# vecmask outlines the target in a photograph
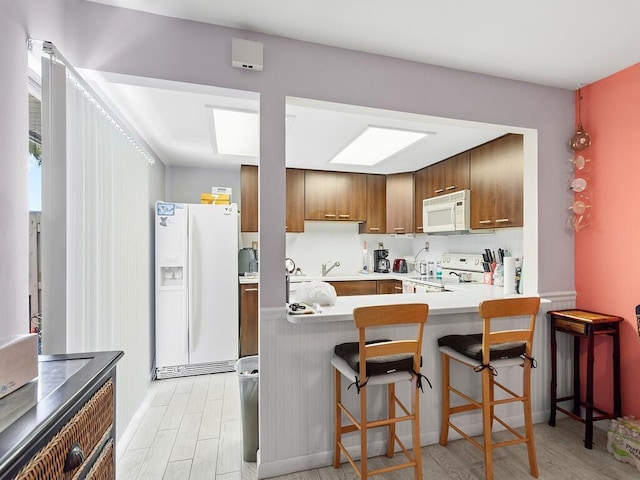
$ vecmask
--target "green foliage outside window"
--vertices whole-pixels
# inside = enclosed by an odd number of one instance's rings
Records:
[[[29,153],[36,159],[39,166],[43,165],[42,164],[42,146],[30,140],[29,143]]]

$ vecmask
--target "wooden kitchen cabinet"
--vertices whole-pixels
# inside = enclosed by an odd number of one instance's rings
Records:
[[[428,198],[427,191],[428,167],[426,167],[415,172],[414,173],[414,229],[415,233],[423,233],[423,199]]]
[[[258,232],[258,208],[259,203],[258,196],[258,166],[242,165],[241,170],[241,232]],[[291,233],[304,232],[304,170],[292,169],[286,169],[286,231]]]
[[[470,222],[473,229],[489,229],[523,226],[523,136],[518,134],[510,134],[476,148],[471,151],[470,166],[471,201],[470,208]]]
[[[386,233],[393,233],[398,234],[413,233],[414,229],[414,187],[413,172],[403,173],[388,175],[386,179],[386,205],[387,215],[386,224],[387,226]]]
[[[402,280],[397,280],[391,279],[389,280],[377,280],[377,294],[393,294],[402,293]]]
[[[366,196],[366,174],[306,170],[305,175],[305,220],[313,220],[366,221],[366,204],[363,200]]]
[[[328,282],[334,287],[338,296],[370,295],[374,295],[377,294],[377,282],[374,280],[355,280],[351,281],[332,281]]]
[[[258,300],[259,288],[258,283],[252,283],[250,284],[240,284],[240,303],[239,326],[240,335],[239,344],[240,351],[238,356],[258,355]]]
[[[285,227],[287,233],[300,233],[304,232],[304,225],[305,171],[297,169],[286,169],[286,223]]]
[[[470,156],[468,151],[459,154],[427,167],[428,171],[426,185],[425,198],[429,198],[470,188]]]
[[[258,232],[258,166],[241,165],[241,203],[240,207],[241,213],[240,217],[241,229],[242,232]]]
[[[383,175],[368,174],[366,178],[366,221],[359,225],[359,234],[384,234],[386,231],[386,177]]]

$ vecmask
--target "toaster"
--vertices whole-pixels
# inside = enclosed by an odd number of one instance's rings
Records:
[[[393,264],[393,272],[396,273],[406,273],[408,272],[407,263],[405,259],[394,259]]]

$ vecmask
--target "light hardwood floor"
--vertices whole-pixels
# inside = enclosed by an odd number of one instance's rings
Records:
[[[124,433],[118,449],[122,453],[117,460],[117,480],[199,480],[203,479],[224,480],[235,480],[256,478],[255,463],[242,462],[242,431],[238,380],[235,372],[154,381],[150,386],[145,401]]]
[[[123,436],[119,449],[123,454],[118,457],[117,480],[170,479],[256,480],[255,463],[242,462],[242,435],[238,381],[235,372],[164,380],[152,382],[144,404]],[[540,480],[563,480],[640,479],[640,472],[630,465],[616,461],[606,450],[606,432],[595,428],[594,449],[588,450],[583,447],[584,425],[569,419],[561,419],[553,429],[544,423],[534,426]],[[437,480],[484,480],[483,454],[468,442],[457,439],[445,447],[434,445],[422,448],[424,479]],[[494,475],[496,480],[511,480],[532,478],[529,474],[526,448],[522,445],[500,449],[494,452]],[[339,468],[328,467],[277,477],[281,480],[353,480],[357,478],[348,463]],[[413,480],[413,470],[402,470],[397,472],[373,478],[400,480]],[[371,469],[393,461],[383,456],[370,460]],[[502,431],[495,438],[504,436]]]

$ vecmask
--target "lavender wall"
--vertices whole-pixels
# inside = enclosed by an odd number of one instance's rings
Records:
[[[79,67],[260,92],[261,98],[261,211],[261,295],[261,307],[281,306],[284,296],[284,279],[280,278],[284,248],[284,173],[285,151],[284,113],[286,96],[295,96],[439,116],[538,129],[539,180],[539,212],[538,244],[541,254],[538,262],[539,282],[537,292],[573,290],[573,238],[565,228],[567,138],[571,135],[573,120],[572,95],[569,91],[507,80],[307,43],[109,7],[75,0],[71,0],[68,20],[70,40],[67,56]],[[264,42],[264,67],[262,73],[231,68],[231,41],[234,36]]]
[[[262,270],[264,283],[263,306],[278,306],[284,297],[284,281],[280,278],[281,260],[284,256],[284,160],[285,156],[284,103],[287,95],[538,129],[540,221],[537,238],[541,255],[538,262],[540,292],[573,290],[573,239],[564,227],[566,195],[566,139],[570,136],[573,117],[571,92],[350,51],[109,7],[79,0],[41,2],[8,0],[2,3],[1,27],[3,73],[0,77],[0,105],[4,113],[0,133],[2,171],[0,195],[7,206],[0,236],[3,271],[0,281],[0,309],[11,325],[7,330],[15,331],[27,312],[27,228],[26,163],[20,163],[26,141],[27,119],[22,99],[26,97],[26,57],[23,46],[27,35],[54,41],[76,66],[143,76],[255,91],[261,94],[262,127],[261,132],[261,248],[263,253]],[[261,73],[231,68],[231,40],[233,36],[262,41],[265,47],[265,69]],[[63,15],[66,39],[60,35]]]

